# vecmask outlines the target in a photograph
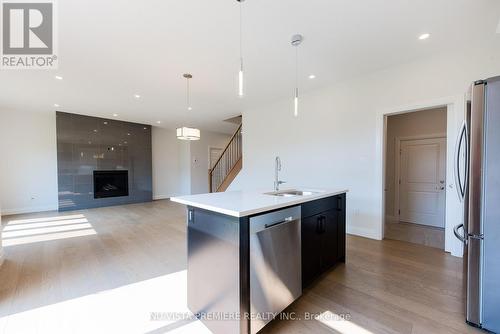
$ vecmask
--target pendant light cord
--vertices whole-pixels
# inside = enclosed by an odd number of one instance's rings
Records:
[[[240,70],[243,70],[243,43],[242,39],[243,29],[243,4],[240,0],[239,15],[240,13],[240,29],[239,33],[240,41],[239,39],[240,63]]]
[[[295,46],[295,56],[296,60],[295,69],[295,80],[296,84],[295,91],[295,95],[297,98],[298,94],[298,46],[299,45]]]
[[[190,89],[189,78],[186,78],[187,82],[187,87],[186,102],[187,106],[186,106],[188,111],[189,111],[190,105]]]

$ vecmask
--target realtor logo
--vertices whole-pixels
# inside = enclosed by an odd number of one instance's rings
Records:
[[[2,38],[1,69],[53,69],[57,67],[57,57],[54,52],[55,48],[55,38],[54,1],[48,1],[24,3],[26,2],[2,1]]]

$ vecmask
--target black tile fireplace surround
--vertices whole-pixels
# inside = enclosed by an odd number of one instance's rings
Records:
[[[57,126],[57,146],[59,211],[65,211],[152,201],[152,161],[151,126],[147,125],[60,112],[56,112]]]

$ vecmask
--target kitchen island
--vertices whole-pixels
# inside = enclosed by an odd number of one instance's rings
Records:
[[[188,266],[187,270],[188,284],[188,308],[214,333],[256,333],[302,294],[302,290],[337,263],[345,261],[345,210],[347,190],[294,190],[276,192],[254,191],[239,191],[204,194],[171,198],[172,201],[187,205],[188,243]]]

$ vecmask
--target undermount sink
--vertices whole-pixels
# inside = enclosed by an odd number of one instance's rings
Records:
[[[291,190],[283,190],[283,191],[264,193],[267,195],[277,196],[284,197],[305,196],[307,196],[317,194],[318,192],[311,191]]]

